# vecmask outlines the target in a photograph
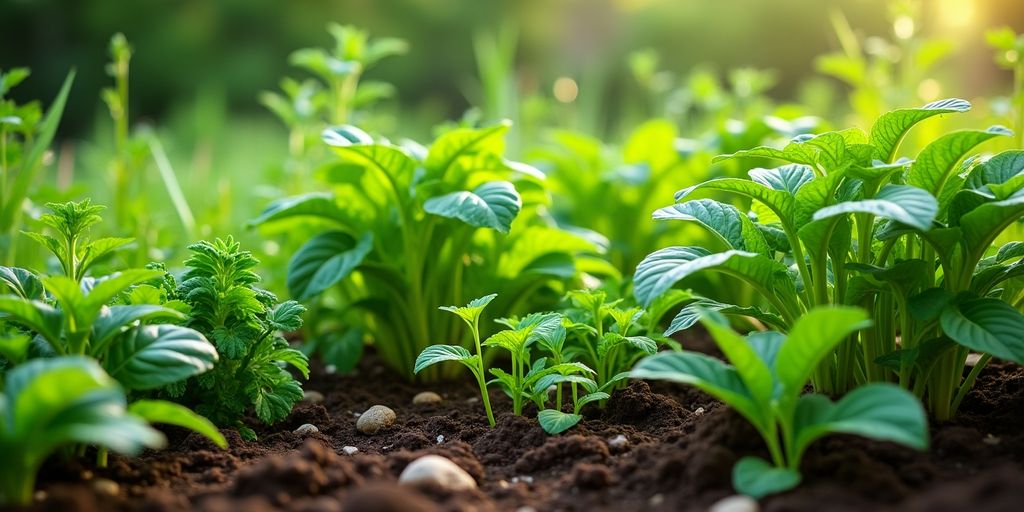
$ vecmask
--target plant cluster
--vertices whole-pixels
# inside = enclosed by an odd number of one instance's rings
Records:
[[[600,273],[615,272],[595,256],[599,248],[582,236],[545,225],[534,213],[548,198],[540,183],[544,175],[526,165],[503,158],[503,137],[510,126],[505,122],[482,128],[456,128],[440,136],[428,149],[407,140],[401,146],[373,138],[349,125],[325,131],[324,138],[342,160],[324,173],[331,190],[279,200],[268,207],[253,224],[277,223],[298,218],[316,218],[331,227],[308,240],[293,256],[288,267],[287,285],[292,296],[302,301],[323,296],[317,313],[341,320],[341,325],[328,327],[312,336],[327,346],[346,338],[361,347],[363,332],[371,336],[383,361],[404,374],[411,373],[416,355],[437,339],[463,339],[463,326],[437,313],[438,307],[495,289],[507,290],[490,308],[502,316],[538,309],[547,289],[551,299],[564,292],[564,285],[584,270]],[[433,381],[443,375],[433,368],[420,376]]]
[[[1024,216],[1024,152],[1009,151],[990,157],[971,156],[976,145],[1011,133],[1004,128],[952,131],[932,140],[914,159],[898,158],[900,143],[915,124],[934,116],[969,110],[967,101],[952,99],[887,113],[876,121],[869,134],[853,129],[795,138],[783,148],[761,147],[718,158],[756,157],[787,162],[782,167],[750,169],[750,179],[726,178],[711,180],[676,192],[678,203],[655,212],[654,219],[691,221],[716,234],[725,250],[696,246],[673,246],[652,253],[637,268],[634,285],[637,298],[645,305],[688,276],[710,272],[727,274],[753,287],[764,302],[741,306],[701,298],[682,308],[666,335],[688,327],[696,321],[699,308],[752,317],[772,328],[787,332],[802,315],[816,306],[839,304],[863,306],[876,321],[873,327],[848,337],[816,367],[812,380],[816,390],[837,395],[871,382],[895,382],[926,399],[929,411],[940,420],[950,418],[990,356],[1024,362],[1024,346],[1018,342],[1024,319],[1021,313],[1021,244],[1012,240],[990,253],[1002,232]],[[750,215],[729,204],[711,199],[692,199],[700,190],[738,194],[752,200]],[[985,354],[965,378],[961,378],[970,351]]]
[[[200,332],[212,341],[220,358],[212,370],[187,381],[178,381],[165,390],[168,395],[191,406],[218,425],[237,428],[244,438],[255,439],[255,433],[241,421],[250,410],[264,423],[271,424],[284,419],[303,395],[299,382],[285,367],[291,367],[307,378],[309,373],[308,359],[303,353],[290,347],[281,334],[296,331],[301,327],[305,308],[295,301],[280,302],[271,292],[254,287],[261,280],[254,270],[260,262],[231,237],[210,242],[204,241],[188,246],[192,254],[185,262],[186,270],[179,285],[170,274],[165,274],[161,292],[151,297],[160,303],[179,301],[187,306],[189,315],[185,325]]]

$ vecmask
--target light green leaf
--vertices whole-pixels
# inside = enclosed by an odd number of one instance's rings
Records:
[[[581,421],[583,417],[578,414],[571,414],[552,409],[546,409],[538,412],[538,420],[541,426],[549,435],[553,435],[561,433],[571,428]]]
[[[919,188],[910,186],[889,184],[884,186],[873,198],[854,201],[847,201],[820,209],[814,214],[813,219],[818,220],[850,213],[867,213],[882,218],[891,219],[924,231],[930,229],[938,212],[939,207],[935,198],[927,192]]]
[[[44,289],[40,280],[35,274],[26,269],[15,267],[0,266],[0,284],[6,285],[8,288],[21,298],[31,300],[42,300]]]
[[[802,315],[789,330],[787,342],[780,348],[775,361],[775,372],[784,390],[785,396],[793,398],[800,394],[815,368],[846,336],[871,324],[866,312],[860,308],[841,306],[824,306],[815,308]]]
[[[908,131],[917,123],[934,116],[947,113],[965,112],[971,109],[971,104],[967,101],[955,98],[951,98],[930,103],[919,108],[903,109],[894,110],[883,115],[873,124],[869,138],[870,144],[876,148],[875,157],[887,164],[893,161],[900,144]]]
[[[907,184],[924,189],[934,196],[939,197],[947,181],[957,168],[957,164],[976,146],[994,137],[1008,135],[1012,132],[1002,127],[995,126],[984,131],[970,130],[950,132],[936,139],[923,149],[911,167],[908,175]]]
[[[317,295],[346,277],[361,264],[373,247],[373,233],[366,233],[357,240],[347,233],[340,231],[329,231],[316,236],[304,244],[288,263],[287,285],[292,296],[299,300],[304,300]]]
[[[960,225],[967,248],[976,257],[980,257],[989,249],[993,242],[1003,230],[1024,216],[1024,189],[1006,199],[982,204],[960,217]]]
[[[58,349],[62,341],[61,334],[62,330],[63,316],[60,311],[41,301],[27,300],[12,296],[0,296],[0,313],[4,313],[3,320],[21,325],[39,334]]]
[[[414,366],[414,373],[418,373],[427,367],[446,361],[455,361],[463,364],[476,372],[476,361],[478,356],[471,354],[468,350],[460,346],[446,345],[432,345],[423,350],[416,359]]]
[[[675,220],[694,221],[719,237],[731,249],[769,255],[771,251],[764,237],[746,215],[733,206],[709,199],[701,199],[677,204],[657,210],[653,215],[653,220]]]
[[[482,152],[501,153],[504,149],[503,137],[511,127],[511,121],[503,121],[497,124],[479,129],[465,128],[458,128],[447,132],[439,137],[431,146],[423,165],[428,171],[428,178],[440,179],[460,157]]]
[[[338,207],[333,194],[325,192],[314,192],[306,194],[284,198],[273,202],[264,209],[258,217],[247,222],[246,226],[256,226],[267,223],[295,217],[306,216],[325,219],[343,225],[347,222],[348,218],[344,210]]]
[[[103,361],[104,366],[111,375],[129,389],[144,390],[162,387],[210,370],[218,359],[218,353],[212,344],[200,333],[192,329],[171,325],[144,325],[132,329],[110,346],[107,356]]]
[[[787,220],[793,218],[795,213],[796,203],[792,194],[774,189],[757,182],[735,178],[720,178],[707,181],[676,192],[674,199],[678,202],[697,190],[715,190],[736,193],[756,200],[762,203],[775,213],[780,219]]]
[[[502,181],[486,183],[475,188],[472,192],[466,191],[454,192],[425,200],[423,207],[426,212],[448,218],[458,219],[472,226],[490,228],[506,234],[522,206],[522,200],[511,183]]]
[[[743,458],[734,466],[732,474],[732,484],[737,492],[759,499],[769,495],[789,490],[795,488],[801,482],[801,476],[798,471],[780,467],[776,467],[757,457],[748,456]]]
[[[779,167],[767,169],[763,168],[755,168],[748,171],[748,174],[753,181],[771,189],[786,192],[794,196],[802,186],[811,181],[814,177],[814,173],[811,167],[806,165],[794,164],[790,164]]]
[[[227,448],[227,441],[214,424],[204,417],[179,404],[162,400],[138,400],[129,405],[128,412],[145,420],[150,423],[167,424],[189,429],[200,434],[209,439],[217,446],[223,449]]]
[[[102,309],[100,314],[92,324],[92,332],[90,339],[94,354],[97,347],[105,347],[107,342],[116,335],[122,332],[123,328],[137,321],[147,322],[156,320],[177,321],[184,321],[186,316],[178,311],[157,305],[116,305]]]

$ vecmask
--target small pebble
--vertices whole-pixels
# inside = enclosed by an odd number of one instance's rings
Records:
[[[398,417],[392,409],[382,405],[374,405],[362,414],[357,421],[356,426],[359,431],[365,434],[372,435],[392,425]]]
[[[312,424],[308,423],[301,425],[292,432],[295,434],[304,436],[314,434],[319,432],[319,430],[316,426]]]
[[[480,401],[481,400],[477,397],[471,397],[466,400],[467,403],[476,403]]]
[[[619,449],[626,447],[628,444],[628,440],[625,435],[619,434],[609,440],[608,443],[609,447]]]
[[[86,470],[81,473],[81,479],[84,480],[91,480],[94,476],[93,472],[89,470]]]
[[[518,483],[520,482],[528,484],[528,485],[534,483],[534,477],[527,475],[522,476],[516,476],[511,479],[511,483]]]
[[[987,434],[982,440],[983,443],[987,445],[994,446],[1001,444],[1001,438],[991,434]]]
[[[325,372],[329,374],[333,374],[337,373],[337,366],[332,364],[329,364],[325,366]]]
[[[704,407],[698,407],[697,409],[692,412],[696,416],[702,416],[706,412]]]
[[[500,480],[497,482],[497,486],[502,489],[506,489],[510,487],[510,485],[508,481],[503,479],[504,480]]]
[[[46,491],[40,490],[39,490],[35,492],[33,496],[36,501],[42,501],[46,500],[47,496],[47,495]]]
[[[437,443],[438,444],[442,444],[445,440],[445,439],[444,435],[438,435],[436,439]]]
[[[430,391],[424,391],[416,394],[412,400],[413,404],[417,405],[438,404],[443,401],[442,397],[438,394],[434,392]]]
[[[303,392],[303,401],[316,404],[317,403],[322,403],[325,398],[321,392],[313,390],[308,390]]]
[[[429,485],[439,487],[445,490],[456,491],[476,489],[477,484],[473,477],[449,459],[438,455],[425,455],[413,461],[403,470],[398,480],[400,484],[415,486]]]
[[[708,512],[759,512],[760,508],[758,502],[749,496],[741,495],[734,495],[722,499],[716,502],[709,507]]]
[[[650,497],[648,501],[649,505],[653,506],[657,506],[661,505],[664,501],[664,496],[660,493],[654,495]]]
[[[341,451],[347,455],[354,455],[354,454],[359,452],[358,448],[354,446],[344,446]]]
[[[92,483],[92,487],[97,494],[109,496],[115,496],[119,494],[120,490],[119,485],[115,482],[109,479],[103,478],[97,478]]]

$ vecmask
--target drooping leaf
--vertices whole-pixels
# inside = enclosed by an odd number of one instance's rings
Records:
[[[255,226],[290,218],[304,216],[310,216],[324,219],[344,225],[347,220],[344,210],[339,208],[333,195],[326,192],[315,192],[281,199],[273,202],[264,209],[258,217],[247,222],[247,226]]]
[[[522,206],[522,201],[513,184],[503,181],[484,183],[471,191],[459,191],[428,199],[423,206],[426,212],[444,217],[458,219],[472,226],[490,228],[506,234]]]
[[[940,314],[940,324],[945,334],[961,345],[975,351],[990,354],[995,357],[1024,364],[1024,338],[1021,334],[1024,330],[1024,315],[1009,304],[998,299],[981,298],[967,300],[947,305]]]
[[[340,231],[328,231],[309,239],[290,260],[287,278],[287,285],[292,296],[299,300],[304,300],[317,295],[346,277],[361,264],[363,260],[373,247],[373,238],[371,233],[367,233],[357,240],[347,233]]]
[[[209,439],[217,446],[223,449],[227,448],[227,441],[213,423],[184,406],[179,404],[162,400],[138,400],[129,405],[128,412],[145,420],[150,423],[168,424],[188,429],[198,433]]]

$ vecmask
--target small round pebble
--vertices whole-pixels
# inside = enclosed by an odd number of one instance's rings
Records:
[[[303,392],[303,401],[316,404],[317,403],[322,403],[325,398],[321,392],[313,390],[308,390]]]
[[[610,448],[619,449],[626,447],[628,444],[628,440],[625,435],[619,434],[609,440],[608,444]]]
[[[452,491],[471,490],[477,487],[475,479],[464,470],[449,459],[438,455],[424,455],[415,460],[404,469],[399,478],[399,483],[404,485],[419,486],[427,485],[440,487],[442,489]]]
[[[734,495],[722,499],[716,502],[709,507],[708,512],[759,512],[760,508],[758,502],[749,496],[741,495]]]
[[[314,434],[319,432],[319,429],[315,425],[307,423],[300,426],[293,431],[294,434],[300,435],[304,436]]]
[[[394,411],[388,407],[381,405],[374,405],[360,415],[356,424],[357,430],[365,434],[372,435],[388,427],[394,423],[397,417]]]
[[[412,400],[413,404],[417,405],[438,404],[443,401],[442,397],[438,394],[434,392],[430,391],[424,391],[416,394]]]
[[[354,454],[359,452],[358,448],[354,446],[344,446],[341,451],[347,455],[354,455]]]
[[[120,490],[119,485],[115,482],[109,479],[103,478],[99,478],[92,481],[92,487],[97,494],[109,496],[115,496],[119,494]]]

